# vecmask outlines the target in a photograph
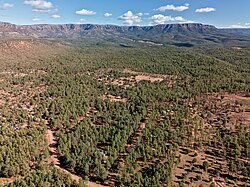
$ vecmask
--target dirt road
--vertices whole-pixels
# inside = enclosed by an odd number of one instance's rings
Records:
[[[47,138],[49,145],[50,157],[48,161],[48,163],[52,163],[56,166],[55,167],[59,169],[70,176],[72,179],[78,182],[81,178],[81,177],[74,174],[61,167],[60,161],[59,161],[58,157],[58,153],[57,146],[56,148],[57,143],[56,139],[54,135],[54,132],[49,129],[47,131]],[[86,185],[89,187],[103,187],[105,186],[92,182],[88,181]]]

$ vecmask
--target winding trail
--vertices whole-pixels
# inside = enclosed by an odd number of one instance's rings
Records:
[[[50,157],[48,161],[48,163],[52,163],[57,166],[60,166],[60,162],[58,158],[58,152],[56,146],[57,142],[54,136],[52,131],[48,129],[47,132],[47,138],[49,145]]]
[[[59,154],[56,146],[57,144],[57,142],[54,135],[54,132],[49,129],[48,129],[46,134],[49,145],[50,157],[48,160],[48,163],[52,163],[56,166],[55,167],[59,169],[70,176],[72,179],[78,182],[81,178],[81,177],[76,175],[61,167],[61,164],[58,158]],[[105,186],[92,182],[88,181],[86,185],[88,187],[103,187]]]

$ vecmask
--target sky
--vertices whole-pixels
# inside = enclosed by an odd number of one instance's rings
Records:
[[[200,23],[214,25],[219,28],[223,27],[240,28],[250,28],[250,0],[0,0],[0,21],[5,22],[9,22],[15,24],[21,24],[25,25],[34,24],[62,24],[66,23],[87,24],[99,24],[132,25],[138,25],[142,26],[162,24],[179,23]]]

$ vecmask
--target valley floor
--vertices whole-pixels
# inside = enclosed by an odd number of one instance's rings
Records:
[[[77,47],[70,49],[63,47],[56,52],[54,51],[46,58],[38,56],[32,62],[20,63],[14,62],[7,67],[5,63],[1,64],[0,79],[0,185],[6,186],[67,186],[76,187],[85,185],[91,187],[114,186],[230,186],[248,186],[250,179],[250,50],[220,48],[220,54],[212,49],[193,49],[157,46],[134,48],[133,49],[114,46],[99,47],[92,44],[87,47]],[[41,48],[41,44],[19,43],[26,46],[35,45]],[[58,53],[61,49],[64,53]]]

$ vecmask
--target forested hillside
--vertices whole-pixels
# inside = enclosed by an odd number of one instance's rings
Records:
[[[0,185],[11,187],[18,186],[170,186],[249,186],[250,180],[250,48],[220,47],[214,48],[208,47],[190,48],[170,46],[149,46],[145,45],[129,47],[125,47],[114,43],[96,43],[92,42],[69,47],[62,47],[62,51],[45,56],[40,56],[31,62],[17,63],[7,67],[3,62],[0,66],[0,87]]]
[[[42,39],[57,40],[61,39],[66,40],[76,40],[83,41],[85,38],[87,41],[92,40],[116,43],[120,43],[124,46],[131,46],[139,44],[156,45],[172,45],[184,47],[201,46],[205,45],[220,46],[226,45],[231,46],[239,45],[244,46],[249,46],[249,30],[245,29],[219,29],[212,25],[207,25],[199,23],[164,24],[149,26],[129,26],[89,24],[46,24],[24,25],[17,25],[0,21],[0,39]]]

